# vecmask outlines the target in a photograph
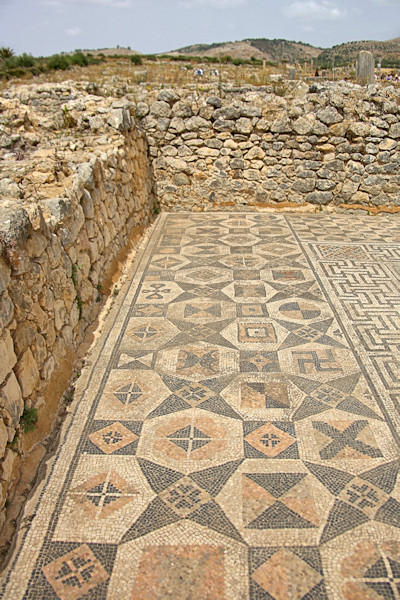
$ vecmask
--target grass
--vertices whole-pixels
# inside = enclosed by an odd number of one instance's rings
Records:
[[[25,408],[20,420],[20,424],[24,432],[24,433],[28,433],[34,430],[36,423],[38,420],[38,410],[35,408]]]
[[[231,83],[240,86],[251,84],[257,86],[271,84],[270,74],[287,74],[287,67],[267,63],[265,69],[259,60],[249,60],[245,61],[224,56],[219,60],[202,57],[183,56],[175,57],[167,56],[161,57],[141,55],[90,56],[77,51],[74,55],[57,55],[46,58],[35,58],[25,54],[18,57],[12,56],[7,59],[0,60],[0,88],[6,87],[11,77],[13,83],[24,82],[28,79],[34,79],[37,83],[46,82],[62,83],[64,80],[88,83],[101,94],[102,86],[113,80],[121,95],[134,92],[136,86],[141,83],[149,89],[162,85],[166,87],[175,86],[179,87],[189,84],[197,84],[201,86],[212,83],[223,88],[224,84]],[[204,75],[201,77],[194,74],[195,68],[204,68]],[[282,95],[286,92],[279,85],[275,88],[277,95]],[[309,77],[313,75],[308,67],[308,71],[302,70],[302,77]],[[345,76],[336,70],[335,80]],[[73,124],[69,125],[67,120],[65,127],[70,128]]]

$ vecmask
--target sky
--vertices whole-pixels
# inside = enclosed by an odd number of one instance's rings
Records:
[[[11,47],[18,55],[24,52],[39,56],[47,56],[59,52],[80,49],[95,49],[119,46],[150,54],[169,51],[196,43],[209,43],[241,40],[249,38],[285,39],[304,42],[323,48],[349,41],[368,40],[387,40],[400,36],[400,0],[0,0],[0,46]]]

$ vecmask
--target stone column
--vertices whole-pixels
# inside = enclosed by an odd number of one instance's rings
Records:
[[[288,79],[291,80],[295,80],[296,76],[296,73],[295,68],[291,67],[289,68]]]
[[[358,58],[356,75],[357,83],[362,85],[366,85],[374,83],[374,58],[371,52],[367,51],[361,51]]]

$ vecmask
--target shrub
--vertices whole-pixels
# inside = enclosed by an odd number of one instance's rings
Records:
[[[16,62],[17,66],[22,67],[29,68],[34,66],[35,62],[35,60],[33,56],[29,54],[24,53],[21,55],[16,57]]]
[[[143,64],[142,56],[138,54],[133,54],[130,59],[132,63],[136,65],[140,65]]]
[[[64,70],[68,69],[70,65],[69,61],[67,57],[63,55],[55,54],[55,55],[51,56],[48,61],[48,68],[52,70]]]
[[[88,58],[81,52],[76,52],[71,57],[70,55],[69,60],[72,65],[86,66],[90,63],[89,62]]]

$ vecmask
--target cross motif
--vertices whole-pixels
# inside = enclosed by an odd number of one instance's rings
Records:
[[[271,434],[267,433],[261,437],[261,443],[267,447],[271,447],[273,448],[279,444],[281,440],[275,434]]]
[[[354,482],[346,492],[348,499],[350,503],[357,506],[362,509],[369,507],[373,507],[379,503],[380,503],[380,499],[376,491],[366,483],[358,486]]]

